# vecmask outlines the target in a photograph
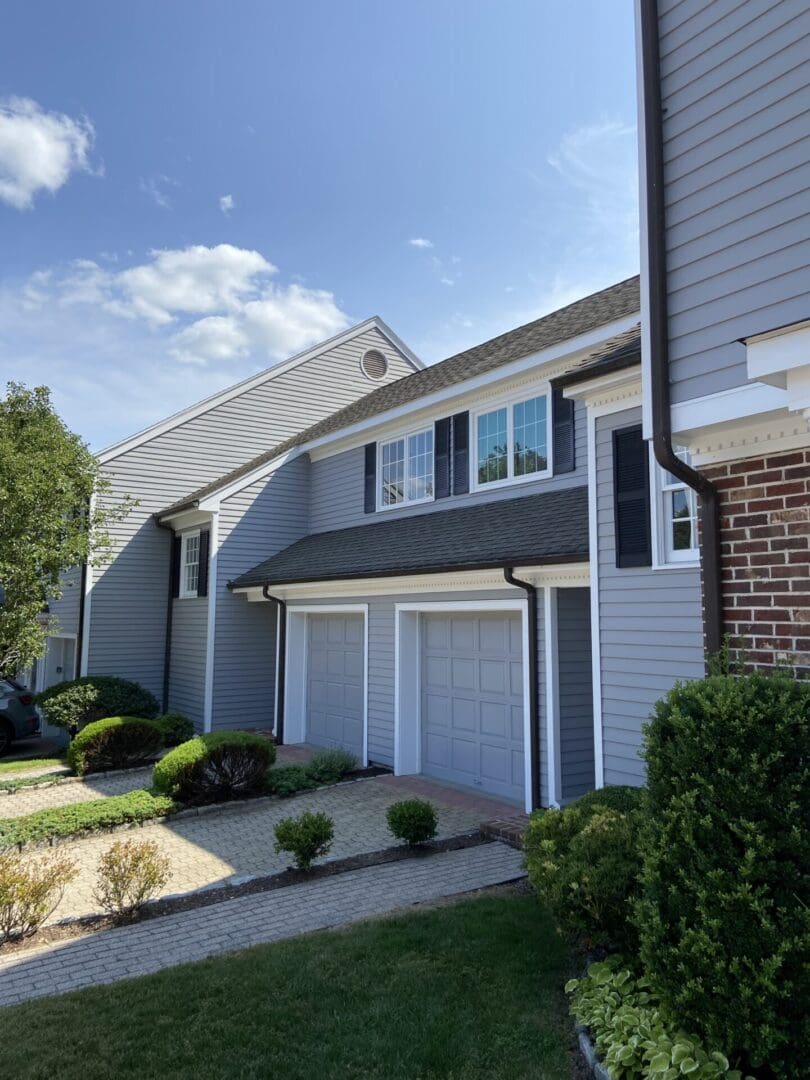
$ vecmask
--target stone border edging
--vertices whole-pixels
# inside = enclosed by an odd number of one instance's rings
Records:
[[[66,771],[42,774],[43,779],[35,778],[39,782],[22,784],[18,787],[10,788],[0,788],[0,798],[4,795],[14,795],[20,792],[25,792],[33,788],[45,788],[79,782],[87,782],[93,778],[107,778],[120,776],[146,769],[153,766],[156,762],[152,761],[144,764],[122,769],[110,770],[95,772],[82,775],[74,775],[69,772],[69,767],[65,766]],[[12,780],[21,780],[25,777],[16,777]]]
[[[577,1022],[575,1028],[577,1034],[580,1051],[586,1062],[595,1080],[614,1080],[607,1069],[599,1060],[587,1028]]]

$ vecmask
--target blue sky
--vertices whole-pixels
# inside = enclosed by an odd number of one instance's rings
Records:
[[[234,0],[140,0],[135,5],[83,0],[73,4],[15,0],[6,7],[0,53],[0,379],[49,384],[66,421],[96,449],[357,321],[377,313],[430,363],[637,271],[638,257],[633,23],[630,0]]]

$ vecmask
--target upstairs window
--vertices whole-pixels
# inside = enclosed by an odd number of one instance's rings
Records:
[[[475,471],[476,486],[481,487],[497,483],[523,480],[546,475],[549,471],[548,444],[548,394],[544,394],[515,402],[478,414],[475,419],[476,456]]]
[[[183,533],[181,541],[180,576],[180,589],[179,594],[181,598],[198,597],[200,558],[200,532]]]
[[[433,427],[379,444],[379,466],[379,506],[383,509],[405,504],[429,501],[434,498],[434,432]]]
[[[695,492],[674,475],[658,466],[655,471],[658,483],[657,504],[659,527],[659,558],[662,563],[695,562],[699,559],[697,528],[697,497]],[[684,463],[689,464],[689,454],[685,447],[674,447],[676,454]]]

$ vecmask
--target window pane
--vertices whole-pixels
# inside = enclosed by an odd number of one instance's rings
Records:
[[[404,485],[405,475],[405,445],[404,438],[382,445],[381,478],[382,501],[383,505],[395,505],[404,501],[405,495]]]
[[[547,398],[543,395],[514,405],[513,412],[514,456],[514,476],[528,475],[547,469]]]
[[[433,446],[433,429],[422,432],[408,437],[408,500],[415,500],[429,498],[433,495],[433,471],[434,467]]]
[[[183,576],[184,592],[192,593],[197,592],[199,568],[199,535],[191,535],[185,538]]]
[[[483,484],[507,478],[507,409],[502,408],[478,417],[477,426],[477,452],[478,482]]]
[[[672,547],[673,551],[688,551],[696,547],[696,534],[695,529],[696,505],[694,492],[686,488],[680,488],[671,492],[669,496],[669,508],[671,523]]]

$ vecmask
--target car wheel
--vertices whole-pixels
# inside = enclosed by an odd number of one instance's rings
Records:
[[[12,726],[7,721],[0,719],[0,757],[6,755],[11,748],[14,737],[14,731]]]

